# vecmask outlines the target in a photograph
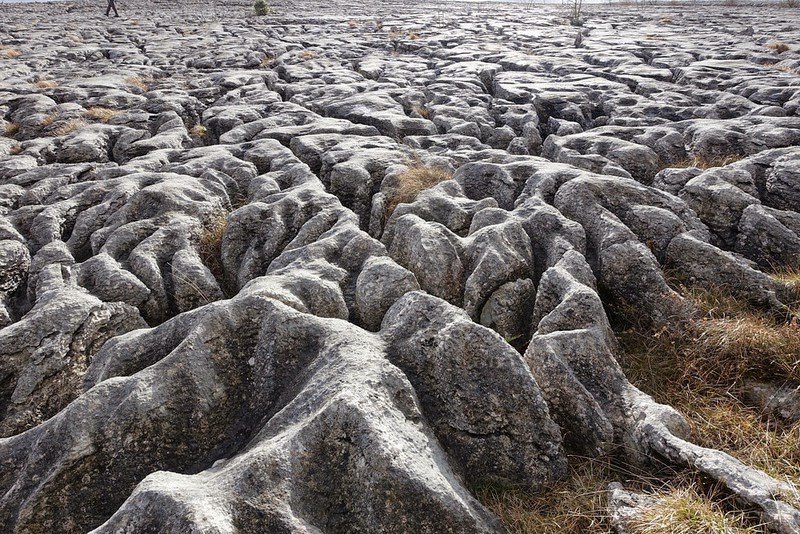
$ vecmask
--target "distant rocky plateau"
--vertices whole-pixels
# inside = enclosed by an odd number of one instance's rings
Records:
[[[1,532],[204,533],[261,532],[502,532],[505,527],[472,493],[480,485],[540,489],[565,476],[571,456],[598,457],[612,453],[631,466],[666,465],[695,470],[724,488],[775,532],[800,533],[795,488],[722,452],[695,444],[686,417],[635,388],[621,368],[614,321],[665,327],[697,310],[667,282],[669,273],[703,288],[722,284],[754,305],[790,322],[795,292],[770,274],[775,267],[800,267],[800,11],[759,7],[593,5],[572,25],[566,7],[512,4],[280,1],[259,18],[245,2],[118,0],[121,18],[104,17],[105,1],[3,5],[0,11],[0,523]]]

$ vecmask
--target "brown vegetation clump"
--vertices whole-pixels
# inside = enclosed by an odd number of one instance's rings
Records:
[[[774,51],[775,53],[780,54],[790,50],[790,47],[786,43],[782,42],[777,42],[775,43],[771,43],[766,45],[766,47]]]
[[[136,87],[142,91],[145,92],[149,91],[149,85],[148,81],[143,78],[139,76],[133,76],[125,79],[126,83],[132,86]]]
[[[23,152],[23,148],[21,144],[17,144],[12,146],[9,150],[9,154],[12,155],[17,155],[22,153]]]
[[[50,114],[44,118],[39,122],[38,126],[42,128],[46,128],[54,123],[57,117],[57,114]]]
[[[3,135],[7,137],[12,137],[18,133],[20,129],[20,125],[16,123],[7,123],[4,128]]]
[[[567,478],[553,483],[538,493],[519,488],[476,488],[476,497],[496,515],[512,534],[523,534],[556,532],[574,534],[609,534],[613,532],[608,506],[608,487],[611,482],[623,481],[628,489],[651,496],[654,500],[653,505],[643,510],[642,514],[625,525],[630,534],[714,533],[747,534],[761,532],[752,523],[750,516],[743,512],[726,510],[719,501],[727,498],[714,487],[702,490],[699,482],[691,474],[671,472],[672,480],[666,480],[623,469],[607,458],[593,459],[570,457],[570,470]]]
[[[399,204],[412,202],[420,192],[442,182],[452,178],[452,173],[446,169],[441,167],[424,165],[420,163],[414,163],[397,177],[398,181],[398,186],[394,191],[387,204],[386,211],[386,218],[388,219]]]
[[[96,106],[97,107],[91,107],[86,110],[85,114],[88,118],[100,121],[106,123],[114,117],[120,113],[120,111],[109,108]]]
[[[310,60],[316,57],[317,57],[317,53],[315,51],[311,50],[303,50],[305,51],[301,52],[299,57],[303,60]]]
[[[413,111],[419,115],[421,117],[426,119],[430,119],[431,117],[431,110],[428,108],[424,106],[419,106],[419,105],[413,107]]]
[[[475,493],[479,500],[496,515],[511,533],[518,534],[556,532],[571,533],[603,533],[611,531],[608,521],[606,488],[615,478],[608,461],[604,459],[598,460],[570,458],[570,474],[565,480],[554,483],[544,490],[537,492],[511,488],[478,488]]]
[[[192,127],[189,131],[190,137],[201,140],[205,139],[208,135],[207,127],[199,123]]]
[[[221,247],[223,238],[228,226],[228,213],[225,211],[221,211],[213,217],[207,223],[204,231],[200,238],[199,247],[199,254],[202,262],[208,268],[218,281],[224,280],[224,272]]]
[[[9,47],[0,47],[0,54],[4,57],[9,59],[13,59],[18,57],[22,55],[22,52],[16,49]]]
[[[41,89],[49,89],[54,88],[58,86],[57,82],[53,80],[41,80],[34,83],[34,87]]]
[[[695,486],[674,488],[656,495],[657,500],[653,505],[645,508],[642,513],[632,518],[627,525],[630,531],[637,534],[742,534],[755,533],[759,531],[756,527],[747,525],[747,517],[743,512],[726,511],[698,491]]]
[[[54,136],[58,137],[66,135],[86,125],[86,122],[80,119],[70,119],[61,124],[50,133]]]
[[[695,155],[681,161],[665,164],[662,168],[681,168],[696,167],[705,170],[716,167],[722,167],[741,160],[747,156],[740,154],[728,154],[724,155],[710,156]]]
[[[800,484],[800,423],[783,429],[743,401],[747,381],[754,380],[782,383],[800,383],[800,327],[794,322],[776,322],[774,318],[720,289],[708,290],[679,286],[677,290],[695,303],[700,312],[699,317],[655,332],[632,328],[617,333],[623,349],[621,363],[629,379],[637,386],[660,402],[671,405],[686,415],[697,443],[703,446],[724,450],[746,463],[793,484]]]

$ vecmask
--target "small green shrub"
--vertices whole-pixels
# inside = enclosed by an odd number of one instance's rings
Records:
[[[266,0],[256,0],[254,4],[254,9],[257,16],[263,16],[271,14],[271,9],[269,5]]]

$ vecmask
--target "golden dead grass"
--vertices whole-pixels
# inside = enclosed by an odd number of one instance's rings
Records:
[[[569,476],[536,493],[521,489],[476,488],[476,497],[495,514],[511,534],[543,534],[548,533],[583,534],[609,534],[613,531],[609,516],[607,488],[610,483],[623,480],[628,489],[655,497],[658,501],[641,516],[627,526],[630,534],[705,533],[727,533],[746,534],[760,532],[747,513],[727,509],[729,498],[718,493],[716,486],[701,490],[700,481],[690,474],[674,473],[672,480],[659,479],[621,469],[605,458],[591,460],[571,456]]]
[[[543,491],[536,493],[522,489],[479,488],[475,491],[478,499],[500,518],[505,527],[513,534],[545,533],[552,532],[575,533],[603,533],[610,532],[610,526],[607,521],[606,490],[609,483],[615,480],[608,462],[604,460],[579,460],[571,463],[569,478],[552,485]]]
[[[39,127],[44,128],[48,127],[54,123],[57,117],[57,114],[51,114],[43,118],[39,123]]]
[[[95,106],[97,107],[91,107],[87,109],[84,115],[89,118],[95,120],[106,123],[114,117],[118,115],[121,111],[104,107]]]
[[[18,133],[20,129],[20,125],[16,123],[7,123],[4,128],[3,135],[7,137],[12,137]]]
[[[13,59],[18,57],[22,55],[21,51],[17,49],[9,47],[0,47],[0,56],[2,56],[9,59]]]
[[[300,53],[299,57],[303,60],[310,60],[317,57],[317,53],[315,51],[311,50],[304,50],[304,51]]]
[[[672,405],[687,416],[697,443],[703,446],[724,450],[747,464],[795,484],[800,483],[800,425],[781,429],[756,409],[745,405],[740,399],[745,383],[751,380],[800,382],[800,327],[793,323],[779,323],[761,311],[719,289],[702,290],[678,286],[678,290],[685,296],[694,301],[701,313],[701,317],[654,332],[632,328],[617,333],[623,352],[620,362],[632,382],[660,402]]]
[[[428,119],[432,118],[431,117],[431,110],[424,106],[418,105],[413,107],[413,111],[423,118]]]
[[[9,154],[12,155],[17,155],[22,153],[23,149],[22,145],[18,144],[12,146],[9,150]]]
[[[34,86],[40,89],[49,89],[54,88],[58,86],[57,82],[53,80],[41,80],[34,83]]]
[[[658,500],[630,521],[628,525],[630,531],[639,534],[746,534],[759,532],[756,527],[747,526],[745,513],[725,511],[692,486],[680,488],[673,488],[656,496]]]
[[[201,260],[208,268],[218,281],[224,280],[224,270],[222,262],[222,254],[221,249],[222,241],[228,225],[228,213],[222,210],[209,220],[205,226],[205,230],[200,238],[198,254],[199,253]]]
[[[138,76],[132,76],[125,79],[126,83],[139,89],[144,92],[149,91],[149,81],[142,77]]]
[[[663,168],[681,168],[696,167],[704,170],[716,167],[721,167],[741,160],[746,156],[738,154],[729,154],[727,155],[723,155],[711,157],[708,157],[696,155],[680,161],[669,163],[664,165]]]
[[[208,132],[207,128],[203,125],[198,123],[192,127],[189,131],[190,136],[194,138],[200,139],[204,139],[208,136]]]
[[[790,50],[790,46],[783,42],[777,42],[764,45],[768,48],[774,51],[775,53],[780,54]]]
[[[54,129],[51,133],[54,136],[58,137],[66,135],[85,126],[87,124],[81,119],[69,119]]]
[[[388,219],[399,204],[412,202],[420,192],[433,186],[441,182],[452,178],[452,173],[446,169],[441,167],[425,165],[418,163],[412,163],[407,169],[398,176],[399,185],[395,190],[386,207],[386,218]]]

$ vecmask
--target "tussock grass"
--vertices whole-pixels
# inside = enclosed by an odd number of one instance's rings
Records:
[[[51,114],[42,119],[39,123],[39,127],[44,128],[48,127],[54,123],[57,117],[57,114]]]
[[[698,444],[730,453],[745,463],[794,484],[800,483],[800,425],[781,429],[759,411],[742,403],[744,385],[750,379],[770,381],[800,381],[800,328],[797,324],[776,322],[772,317],[720,289],[708,290],[679,286],[677,290],[696,304],[702,316],[655,332],[632,328],[620,331],[617,335],[623,350],[621,363],[629,380],[660,402],[672,405],[687,416]]]
[[[637,326],[616,329],[622,352],[620,361],[630,381],[659,401],[673,406],[686,415],[692,430],[693,440],[700,445],[725,451],[747,464],[794,485],[800,484],[800,424],[782,428],[765,419],[758,409],[745,405],[740,398],[745,381],[750,378],[786,380],[800,380],[800,328],[794,324],[777,322],[763,311],[721,289],[703,290],[679,284],[671,278],[672,285],[701,310],[696,318],[653,332]],[[570,476],[538,493],[521,490],[478,489],[475,494],[514,533],[611,533],[608,517],[606,488],[611,481],[623,481],[626,488],[656,497],[655,503],[628,523],[628,531],[635,534],[685,534],[714,533],[749,534],[763,531],[753,511],[737,509],[735,500],[725,491],[691,470],[675,471],[667,466],[657,472],[657,477],[623,471],[609,460],[575,462],[571,459]],[[785,283],[800,283],[800,271],[784,270],[775,275]],[[800,495],[796,492],[782,498],[800,505]]]
[[[228,225],[228,212],[221,211],[208,221],[199,242],[199,255],[203,263],[208,268],[218,281],[224,280],[224,270],[222,262],[222,254],[221,249],[222,241]]]
[[[24,149],[23,149],[22,145],[18,144],[16,144],[9,149],[9,154],[12,155],[17,155],[22,153]]]
[[[14,59],[22,55],[22,53],[20,50],[9,47],[0,47],[0,55],[8,59]]]
[[[695,486],[675,488],[657,495],[658,499],[653,505],[646,508],[643,513],[633,518],[628,525],[630,531],[640,534],[745,534],[760,532],[754,526],[747,526],[745,513],[726,511],[698,491]]]
[[[790,46],[783,42],[777,42],[764,45],[768,48],[772,50],[777,54],[781,54],[790,50]]]
[[[475,495],[497,516],[512,534],[523,534],[557,532],[566,533],[603,533],[610,532],[610,525],[607,519],[607,485],[615,480],[611,467],[607,460],[594,460],[578,459],[572,462],[569,477],[538,493],[523,489],[478,488]]]
[[[305,61],[313,59],[317,57],[317,53],[315,51],[311,50],[305,50],[300,53],[299,58]]]
[[[388,219],[399,204],[412,202],[420,192],[433,186],[441,182],[452,178],[452,173],[446,169],[441,167],[425,165],[416,161],[410,165],[406,170],[399,175],[399,187],[395,190],[386,207],[386,218]]]
[[[208,135],[208,131],[206,127],[199,123],[192,127],[189,131],[190,136],[197,139],[205,139]]]
[[[722,167],[741,160],[747,156],[739,154],[729,154],[710,157],[695,155],[683,160],[666,164],[661,168],[683,168],[696,167],[705,170],[716,167]]]
[[[126,77],[125,82],[139,89],[144,92],[148,92],[150,88],[149,81],[139,76]]]
[[[419,115],[421,117],[430,120],[431,116],[431,110],[424,106],[418,105],[413,107],[413,111]]]
[[[68,134],[85,126],[87,124],[81,119],[69,119],[57,127],[51,132],[53,136],[60,137]]]
[[[3,135],[7,137],[12,137],[18,133],[20,129],[20,125],[16,123],[7,123],[4,128]]]
[[[97,107],[91,107],[86,110],[85,116],[91,119],[106,123],[114,117],[118,115],[120,111],[114,109],[103,107],[95,106]]]
[[[797,294],[800,295],[800,268],[796,267],[783,267],[775,270],[771,275],[780,282],[787,286]]]
[[[54,88],[58,86],[57,82],[53,80],[41,80],[34,83],[34,87],[41,89],[49,89]]]

